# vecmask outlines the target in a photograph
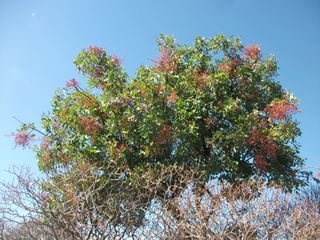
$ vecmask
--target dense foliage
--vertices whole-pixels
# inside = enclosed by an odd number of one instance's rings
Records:
[[[126,179],[133,173],[155,164],[197,166],[209,176],[231,181],[240,178],[259,176],[270,181],[283,182],[289,188],[300,185],[299,174],[295,169],[302,166],[303,160],[298,156],[299,148],[295,138],[301,134],[296,122],[290,116],[297,111],[297,100],[285,90],[273,79],[277,74],[277,65],[274,57],[264,58],[258,46],[243,46],[238,39],[228,39],[220,35],[210,39],[197,38],[192,46],[180,46],[173,38],[161,35],[158,43],[161,53],[152,67],[141,66],[133,79],[129,79],[121,65],[121,61],[118,57],[108,55],[103,48],[91,47],[82,51],[74,62],[76,67],[88,80],[89,89],[82,89],[75,79],[68,81],[67,87],[57,92],[52,102],[52,112],[44,116],[42,121],[46,136],[38,151],[39,167],[44,171],[49,171],[62,165],[67,166],[93,164],[100,166],[126,164]],[[104,174],[108,174],[108,169],[104,169]]]
[[[117,56],[108,54],[104,49],[92,46],[82,51],[74,62],[77,69],[88,81],[88,88],[81,87],[77,80],[73,79],[67,82],[67,86],[56,93],[52,101],[52,111],[42,117],[43,135],[42,143],[36,148],[40,170],[52,176],[51,181],[63,184],[55,197],[55,205],[71,198],[73,192],[85,191],[90,186],[90,182],[83,183],[73,180],[68,182],[64,174],[78,173],[80,179],[83,172],[92,167],[98,168],[97,175],[105,189],[101,189],[100,204],[105,200],[106,211],[112,211],[109,206],[119,207],[120,214],[112,222],[124,224],[129,219],[135,218],[138,226],[144,215],[143,206],[148,206],[153,198],[171,199],[182,192],[172,190],[171,195],[161,189],[173,186],[183,189],[185,185],[178,174],[164,174],[159,183],[159,174],[178,166],[187,169],[197,169],[197,187],[205,189],[205,184],[211,177],[235,184],[252,178],[283,185],[288,190],[304,185],[309,173],[301,170],[304,160],[299,155],[299,146],[295,140],[300,134],[297,122],[291,116],[298,111],[297,100],[275,80],[278,68],[274,57],[265,57],[258,46],[245,46],[236,38],[227,38],[221,35],[208,39],[198,36],[192,46],[180,45],[171,37],[161,35],[158,42],[160,55],[151,66],[141,66],[134,77],[130,79],[121,65],[121,60]],[[25,147],[33,140],[35,131],[39,131],[32,125],[24,124],[21,129],[15,136],[16,144]],[[127,211],[128,202],[135,199],[140,195],[136,210]],[[52,194],[51,183],[43,184],[43,189]],[[141,186],[156,182],[147,189]]]

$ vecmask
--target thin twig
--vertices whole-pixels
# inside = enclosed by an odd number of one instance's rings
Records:
[[[46,134],[34,127],[30,126],[31,129],[45,136],[49,136]],[[22,124],[27,125],[27,124],[21,121],[14,116],[11,117],[13,118],[18,121],[18,122]]]

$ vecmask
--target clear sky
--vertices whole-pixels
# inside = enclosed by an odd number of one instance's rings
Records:
[[[300,155],[307,158],[306,165],[320,166],[320,142],[318,138],[320,133],[320,77],[320,0],[161,0],[157,1],[145,0],[0,0],[0,112],[1,116],[0,133],[0,181],[8,176],[5,172],[12,165],[27,165],[37,172],[37,162],[31,149],[23,150],[19,148],[14,149],[14,144],[11,138],[6,136],[17,129],[20,125],[11,117],[14,116],[26,122],[34,122],[38,124],[42,113],[50,110],[50,101],[56,89],[64,87],[66,81],[79,75],[71,63],[79,51],[91,45],[103,46],[110,54],[116,54],[123,59],[124,66],[131,76],[141,64],[151,64],[150,59],[154,59],[158,54],[155,42],[160,33],[172,35],[181,43],[190,44],[196,36],[210,37],[219,34],[231,35],[241,37],[243,43],[260,45],[263,53],[276,55],[280,66],[278,81],[286,88],[291,90],[300,100],[301,113],[296,116],[301,123],[302,137],[298,139],[302,146]],[[84,80],[79,81],[84,85]]]

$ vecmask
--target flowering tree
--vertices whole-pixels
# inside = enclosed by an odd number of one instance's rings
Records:
[[[118,204],[129,198],[135,199],[135,194],[146,192],[140,203],[147,206],[153,198],[173,198],[160,190],[164,186],[179,185],[179,175],[168,174],[161,183],[147,189],[141,187],[147,175],[155,180],[162,169],[180,166],[191,169],[198,169],[199,186],[203,188],[206,181],[211,178],[236,183],[252,178],[284,185],[286,191],[305,184],[309,173],[300,169],[305,161],[299,156],[299,146],[295,139],[301,134],[297,122],[291,116],[298,111],[297,100],[274,80],[277,73],[277,65],[274,57],[265,57],[261,52],[259,46],[243,46],[238,38],[229,39],[221,35],[208,39],[198,37],[192,46],[180,45],[171,37],[161,35],[158,42],[161,54],[154,62],[153,66],[141,66],[131,80],[121,66],[121,60],[113,55],[108,55],[104,49],[93,46],[83,50],[74,62],[75,66],[88,80],[88,88],[81,87],[77,80],[73,79],[67,82],[66,88],[58,91],[52,101],[52,111],[42,117],[43,139],[36,149],[40,170],[46,173],[80,171],[92,166],[99,168],[97,174],[105,187],[115,189],[114,193],[118,198]],[[20,132],[15,134],[16,144],[26,147],[33,138],[35,128],[31,125],[24,125]],[[130,211],[130,217],[144,216],[140,211]]]

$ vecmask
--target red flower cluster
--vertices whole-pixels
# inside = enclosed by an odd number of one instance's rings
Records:
[[[209,77],[209,69],[204,70],[206,71],[200,72],[196,72],[194,75],[195,82],[198,89],[203,90],[206,85],[207,81],[208,83]]]
[[[85,97],[81,97],[78,101],[81,105],[83,105],[87,108],[89,108],[93,106],[94,106],[95,100],[94,96],[90,96],[90,98],[86,96]]]
[[[163,65],[170,63],[172,61],[172,57],[169,55],[171,55],[169,50],[165,48],[162,48],[161,51],[161,55],[158,57],[156,58],[159,60],[153,60],[153,62],[158,64]]]
[[[257,168],[264,171],[267,170],[268,164],[268,163],[265,158],[260,152],[259,154],[255,154],[254,159],[254,163]]]
[[[233,70],[233,68],[229,62],[225,63],[224,63],[220,65],[218,65],[220,66],[216,69],[220,71],[224,71],[229,72]]]
[[[262,170],[266,170],[266,168],[268,165],[268,163],[265,157],[265,156],[271,158],[275,158],[277,153],[277,146],[275,142],[270,139],[266,138],[262,135],[258,129],[253,129],[248,140],[248,143],[250,147],[256,147],[258,151],[258,153],[254,155],[255,160],[254,163],[258,168]]]
[[[103,48],[99,48],[96,46],[91,46],[88,48],[88,52],[89,51],[93,53],[93,55],[98,56],[100,56],[104,51],[104,49]]]
[[[114,54],[111,58],[117,66],[118,65],[121,63],[121,59],[117,56],[115,55]]]
[[[103,126],[95,120],[97,119],[95,118],[90,119],[87,117],[82,117],[80,120],[80,124],[83,129],[88,135],[94,136],[98,133],[97,132],[101,130]]]
[[[251,59],[256,61],[260,60],[261,56],[260,47],[256,45],[252,45],[244,47],[243,56],[243,58],[247,59]]]
[[[104,76],[105,67],[103,66],[98,65],[96,66],[95,67],[94,71],[91,75],[91,76],[96,78],[100,78]]]
[[[166,86],[162,85],[159,85],[155,87],[152,91],[154,94],[164,94],[166,89]]]
[[[226,62],[218,66],[217,70],[219,71],[223,71],[227,73],[229,75],[233,73],[242,63],[241,59],[233,59],[233,60]]]
[[[42,140],[41,144],[41,148],[43,149],[47,149],[45,150],[49,149],[50,145],[50,139],[48,137],[44,137]]]
[[[66,82],[66,87],[69,88],[74,88],[79,84],[77,80],[73,78],[73,79],[70,80]]]
[[[175,65],[174,60],[172,56],[172,52],[169,49],[163,48],[161,50],[161,55],[158,57],[156,58],[159,60],[153,60],[154,63],[159,64],[159,66],[157,66],[157,68],[167,73],[168,72],[174,70],[175,70]]]
[[[14,137],[15,147],[20,146],[24,148],[29,147],[31,142],[35,140],[33,135],[24,131],[16,133],[13,133],[10,135]]]
[[[287,100],[283,100],[279,102],[274,102],[273,100],[270,107],[267,107],[263,110],[266,111],[268,113],[270,122],[271,121],[274,120],[285,120],[287,121],[290,117],[290,115],[298,111],[298,107],[295,104],[291,103]]]
[[[177,100],[177,92],[173,90],[169,93],[171,94],[167,97],[168,102],[173,103],[175,103]]]

